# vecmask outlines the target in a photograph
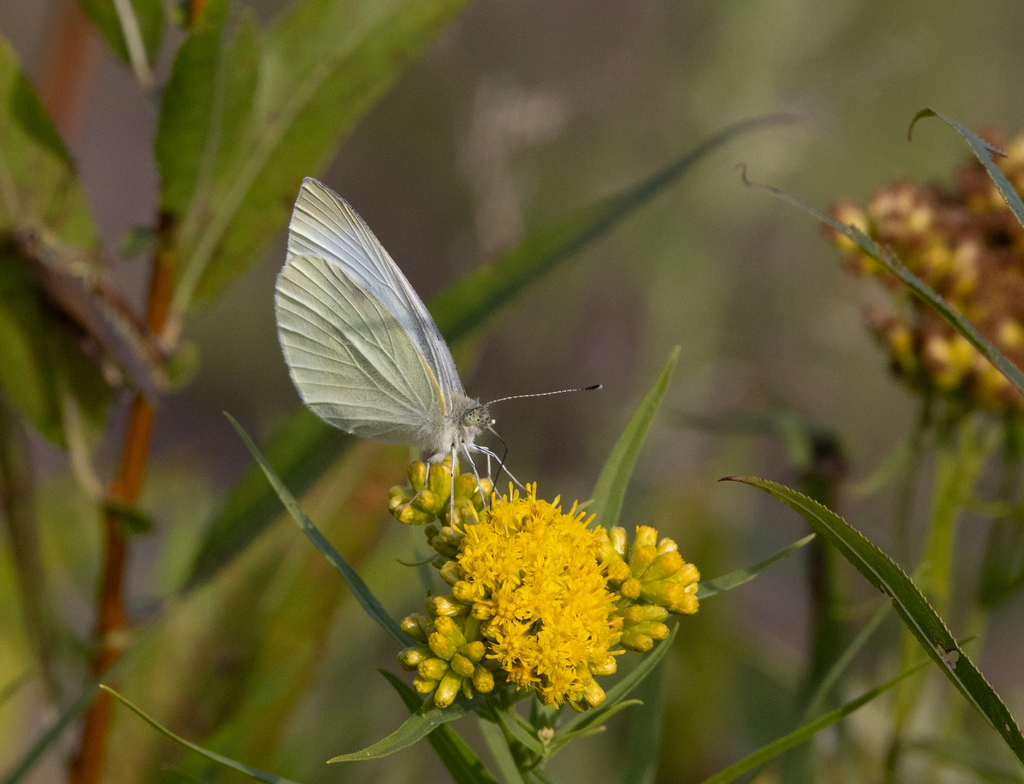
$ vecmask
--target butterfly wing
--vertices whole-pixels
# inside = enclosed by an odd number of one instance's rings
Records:
[[[421,300],[387,252],[363,221],[347,202],[316,179],[305,178],[296,201],[289,228],[288,257],[317,257],[337,265],[384,307],[400,325],[417,348],[436,378],[446,405],[450,407],[453,397],[465,394],[449,349],[434,321]]]
[[[403,325],[387,308],[340,265],[318,257],[290,256],[278,279],[275,300],[279,337],[293,381],[306,405],[325,421],[353,434],[379,441],[432,448],[446,411],[438,383],[424,356]]]

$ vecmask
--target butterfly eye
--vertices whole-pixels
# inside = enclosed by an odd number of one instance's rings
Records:
[[[467,409],[462,415],[461,419],[464,426],[471,427],[486,428],[491,425],[494,421],[486,406],[478,405]]]

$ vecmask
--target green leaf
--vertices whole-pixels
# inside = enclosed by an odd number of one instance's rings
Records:
[[[330,160],[343,138],[393,84],[403,70],[463,6],[466,0],[395,0],[354,3],[337,0],[300,0],[270,26],[264,38],[252,100],[245,102],[246,111],[231,107],[232,90],[224,89],[221,100],[212,100],[200,86],[198,104],[210,106],[197,182],[208,182],[208,187],[194,189],[185,214],[177,201],[163,204],[181,226],[178,244],[183,265],[172,302],[172,313],[178,319],[194,299],[211,300],[259,259],[263,248],[286,221],[303,176],[319,171]],[[165,171],[169,160],[164,154],[160,167]],[[226,85],[232,76],[216,75]],[[245,118],[241,125],[230,125],[238,117]],[[177,184],[167,186],[176,193]]]
[[[680,353],[680,346],[675,346],[660,374],[616,443],[600,474],[593,493],[593,504],[589,509],[595,516],[595,523],[608,529],[618,525],[626,490],[648,430],[668,387]]]
[[[202,585],[254,540],[280,513],[280,503],[258,463],[252,463],[229,492],[224,506],[208,528],[181,592],[187,593]],[[355,441],[355,437],[328,425],[304,408],[275,432],[265,448],[266,458],[286,485],[295,489],[296,495],[305,492],[325,470],[336,463]]]
[[[813,719],[825,705],[833,688],[856,655],[885,619],[892,608],[890,604],[886,603],[876,612],[855,638],[835,661],[815,689],[808,700],[804,713],[805,722]]]
[[[595,202],[541,228],[492,263],[476,270],[432,300],[429,308],[449,344],[469,333],[497,310],[511,301],[526,287],[609,232],[683,176],[706,156],[738,136],[751,131],[791,121],[791,116],[771,115],[737,123],[727,127],[640,182],[612,196]]]
[[[701,581],[698,586],[697,599],[703,600],[723,591],[729,590],[750,581],[766,568],[774,563],[787,557],[794,552],[808,544],[815,538],[816,534],[813,533],[781,549],[766,559],[761,561],[756,564],[727,574],[709,581]]]
[[[702,784],[725,784],[754,769],[768,762],[784,752],[806,741],[819,731],[833,724],[890,689],[905,678],[921,670],[928,662],[923,662],[844,705],[825,714],[819,718],[770,743],[734,764],[705,780]]]
[[[478,725],[481,733],[503,777],[506,784],[526,784],[504,734],[498,725],[481,717],[478,717]]]
[[[737,481],[762,489],[797,511],[855,567],[870,583],[890,597],[897,612],[905,624],[932,659],[951,682],[1002,738],[1019,760],[1024,764],[1024,737],[1002,700],[984,678],[909,576],[881,550],[834,512],[801,494],[780,484],[755,477],[729,477],[728,481]]]
[[[63,428],[64,394],[76,403],[87,423],[94,426],[103,421],[109,396],[108,386],[91,361],[82,353],[77,334],[67,327],[63,318],[45,297],[29,273],[31,262],[18,248],[13,237],[21,232],[44,232],[83,249],[97,245],[96,230],[72,162],[60,138],[23,73],[13,49],[0,38],[0,236],[0,297],[0,381],[13,403],[46,439],[64,447],[65,443]]]
[[[908,129],[908,140],[910,140],[914,127],[919,120],[926,117],[938,117],[948,124],[966,140],[979,160],[983,165],[1010,209],[1020,224],[1024,227],[1024,202],[1016,189],[994,162],[994,154],[1006,158],[1006,154],[985,141],[955,120],[931,109],[927,108],[917,112]]]
[[[160,733],[177,743],[201,755],[222,766],[236,771],[256,780],[273,784],[297,784],[291,780],[277,776],[249,766],[199,746],[175,734],[163,726],[118,692],[107,686],[102,684],[98,687],[111,695]]]
[[[43,295],[29,273],[29,261],[11,245],[0,245],[0,384],[15,407],[45,438],[61,447],[66,446],[65,425],[66,406],[70,403],[77,406],[84,422],[96,430],[104,420],[110,396],[109,387],[93,362],[83,353],[75,332],[68,328],[62,315]]]
[[[229,415],[225,414],[261,468],[285,507],[302,530],[310,540],[340,572],[348,584],[354,595],[368,615],[404,647],[415,645],[416,641],[402,631],[399,624],[387,612],[355,571],[330,543],[302,511],[297,502],[269,465],[242,427]]]
[[[456,732],[446,724],[437,727],[427,735],[427,739],[457,784],[498,784],[497,780],[491,775],[482,762]],[[398,692],[409,711],[414,713],[422,707],[423,700],[414,690],[398,677],[384,670],[378,670]]]
[[[251,13],[244,13],[233,31],[228,23],[229,0],[209,0],[193,24],[188,37],[177,52],[169,81],[164,92],[155,144],[155,154],[162,180],[161,204],[164,210],[180,219],[188,212],[192,201],[207,198],[215,175],[215,165],[221,150],[229,150],[238,143],[238,137],[250,113],[258,75],[261,46],[259,29]],[[195,227],[185,225],[182,229],[186,234]]]
[[[447,341],[453,345],[477,326],[498,307],[519,295],[527,286],[607,232],[688,171],[706,155],[742,133],[786,121],[785,117],[765,117],[732,125],[640,183],[537,231],[500,259],[460,280],[432,301],[430,309]],[[191,590],[206,581],[258,536],[277,514],[277,501],[255,464],[247,469],[241,481],[231,490],[225,509],[214,519],[183,590]],[[304,409],[277,431],[265,451],[287,485],[300,495],[354,442],[354,438],[327,425]]]
[[[629,673],[618,681],[614,687],[607,692],[605,702],[598,707],[581,714],[577,714],[558,730],[551,742],[549,756],[564,746],[574,738],[592,734],[600,724],[627,704],[636,704],[636,701],[627,700],[632,691],[647,677],[652,673],[667,653],[678,632],[677,624],[666,639],[658,644],[653,650],[645,654],[639,664]]]
[[[881,264],[904,283],[923,301],[931,306],[997,368],[1020,392],[1024,395],[1024,374],[976,330],[974,326],[930,287],[904,266],[891,250],[882,247],[876,242],[857,228],[834,219],[808,203],[772,186],[749,183],[744,172],[744,182],[750,186],[760,188],[804,210],[821,222],[833,228],[856,244],[868,255]]]
[[[162,38],[164,15],[162,0],[79,0],[82,9],[99,30],[110,48],[120,59],[131,65],[145,87],[149,86],[140,75],[140,60],[152,80],[151,67]]]
[[[457,703],[447,708],[435,708],[426,712],[418,712],[409,717],[396,731],[380,741],[358,752],[337,756],[327,761],[331,763],[364,760],[384,757],[414,744],[437,728],[470,712],[487,697],[481,695],[473,699]]]
[[[625,784],[654,784],[657,777],[658,763],[658,752],[661,743],[664,718],[664,687],[662,675],[663,670],[660,666],[648,677],[639,684],[635,694],[643,706],[632,713],[629,733],[623,755],[623,767],[619,780]]]

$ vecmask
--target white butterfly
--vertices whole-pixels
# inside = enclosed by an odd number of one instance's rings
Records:
[[[350,205],[319,181],[305,178],[290,220],[286,263],[277,280],[275,299],[279,338],[292,379],[306,405],[326,422],[356,435],[383,442],[413,446],[433,453],[432,461],[464,455],[472,461],[469,450],[494,453],[473,443],[480,433],[494,423],[486,405],[466,395],[450,351],[429,312],[393,260]]]

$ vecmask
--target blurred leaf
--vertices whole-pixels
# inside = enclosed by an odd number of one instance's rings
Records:
[[[418,712],[409,717],[398,729],[382,740],[360,751],[335,757],[327,763],[368,760],[384,757],[414,744],[438,727],[459,718],[474,709],[488,695],[479,695],[473,699],[459,702],[447,708],[435,708],[423,713]]]
[[[636,701],[627,699],[634,689],[647,677],[652,673],[667,653],[678,632],[678,623],[666,639],[658,644],[653,650],[643,656],[642,660],[633,670],[623,677],[607,692],[605,702],[598,707],[581,714],[577,714],[558,730],[550,744],[549,757],[576,737],[592,734],[600,724],[627,704],[636,704]]]
[[[810,739],[813,735],[838,721],[890,689],[902,680],[924,668],[928,662],[924,662],[911,668],[892,679],[840,707],[770,743],[734,764],[705,780],[702,784],[724,784],[768,762],[784,752]]]
[[[506,784],[526,784],[500,726],[479,716],[478,725],[481,733],[501,773]]]
[[[698,586],[697,599],[703,600],[723,591],[729,590],[750,581],[767,567],[784,558],[811,542],[817,535],[813,533],[781,549],[769,557],[752,566],[740,569],[709,581],[701,581]]]
[[[635,697],[642,702],[642,706],[632,712],[629,733],[623,755],[622,769],[619,779],[624,784],[654,784],[658,770],[658,752],[662,739],[664,720],[664,696],[663,669],[659,667],[637,686]]]
[[[163,0],[78,0],[85,13],[100,31],[111,50],[122,60],[138,68],[138,58],[143,55],[146,66],[150,71],[162,38],[164,19]],[[119,14],[118,3],[123,3],[123,19]],[[129,51],[137,46],[139,51]]]
[[[162,185],[161,206],[180,220],[186,215],[193,200],[203,199],[211,187],[216,159],[222,149],[227,153],[237,142],[241,126],[249,115],[259,69],[260,31],[251,14],[244,13],[234,32],[233,40],[229,40],[228,12],[230,0],[209,0],[191,28],[189,35],[177,52],[170,78],[164,92],[155,144],[155,156],[160,170]],[[184,227],[186,232],[195,227]]]
[[[976,330],[974,326],[930,287],[905,267],[889,248],[884,249],[871,238],[855,227],[836,220],[804,201],[772,186],[752,183],[747,180],[744,170],[744,184],[762,189],[802,209],[856,243],[864,252],[877,261],[909,287],[919,298],[932,307],[998,369],[1024,395],[1024,375],[982,335]]]
[[[894,606],[904,623],[936,664],[967,700],[1000,735],[1019,760],[1024,761],[1024,737],[1002,700],[980,673],[968,655],[963,651],[946,626],[911,579],[882,551],[835,513],[805,496],[777,483],[753,477],[730,477],[729,480],[745,483],[769,493],[799,513],[853,565],[874,586],[892,598]]]
[[[86,422],[95,429],[104,421],[110,389],[94,364],[86,357],[55,309],[43,296],[28,273],[28,261],[11,245],[0,245],[0,382],[15,407],[45,438],[60,446],[66,446],[62,395],[69,394],[76,400]]]
[[[335,566],[348,584],[354,595],[368,615],[404,647],[415,645],[416,641],[402,631],[399,624],[390,616],[359,576],[302,511],[297,502],[269,465],[247,434],[232,416],[225,414],[261,468],[286,509],[309,539],[327,558],[330,563]]]
[[[181,592],[186,593],[198,587],[217,574],[222,567],[243,550],[280,514],[280,503],[259,465],[253,462],[231,489],[224,506],[207,530]],[[328,425],[304,407],[273,435],[265,448],[267,462],[273,465],[278,475],[299,495],[309,489],[319,476],[339,459],[355,441],[355,437]]]
[[[429,308],[444,336],[451,344],[476,328],[499,308],[512,300],[526,287],[609,232],[675,182],[706,156],[736,137],[751,131],[792,121],[792,116],[770,115],[730,125],[641,182],[610,197],[596,201],[539,229],[492,263],[479,268],[433,299]]]
[[[35,765],[61,737],[66,729],[76,722],[94,700],[99,691],[99,686],[92,682],[83,692],[49,727],[18,761],[10,770],[0,784],[17,784],[27,776]]]
[[[595,523],[609,529],[618,525],[627,486],[634,470],[639,453],[651,424],[669,384],[680,353],[680,346],[676,346],[672,351],[658,378],[643,400],[614,447],[600,474],[593,493],[593,505],[587,510],[595,515]]]
[[[162,348],[148,326],[114,284],[103,259],[98,252],[62,242],[49,232],[19,231],[15,238],[16,246],[29,266],[32,278],[47,299],[78,328],[76,337],[94,344],[104,357],[96,357],[96,361],[108,360],[121,369],[131,386],[142,392],[152,401],[156,401],[169,387],[165,366],[167,361]]]
[[[994,162],[994,154],[1006,158],[1006,154],[989,144],[955,120],[931,109],[926,108],[918,112],[913,119],[908,130],[908,140],[910,139],[915,125],[921,119],[927,117],[938,117],[952,127],[968,142],[975,154],[983,165],[1018,222],[1024,227],[1024,202],[1016,189]]]
[[[144,226],[136,226],[131,228],[122,235],[118,246],[120,257],[125,260],[129,260],[148,252],[155,246],[156,232],[152,227]]]
[[[152,727],[168,738],[218,764],[243,774],[253,779],[271,784],[296,784],[292,781],[246,765],[196,745],[173,733],[145,713],[130,701],[116,691],[105,685],[99,685],[100,689],[110,694]]]
[[[885,603],[872,617],[864,627],[836,660],[809,698],[803,715],[804,721],[809,721],[817,715],[825,705],[831,691],[858,652],[882,623],[892,608],[891,604]]]
[[[544,747],[533,727],[529,725],[519,716],[513,706],[506,710],[500,709],[493,710],[493,717],[497,719],[500,726],[520,744],[534,754],[541,757],[544,753]]]
[[[65,241],[86,247],[96,246],[97,235],[84,193],[75,173],[73,164],[56,129],[50,121],[32,87],[20,69],[16,54],[5,39],[0,38],[0,233],[11,234],[17,229],[37,229],[44,226]]]
[[[499,784],[469,747],[453,729],[446,724],[436,728],[427,735],[427,739],[457,784]],[[422,707],[423,699],[409,686],[395,675],[383,670],[378,670],[396,690],[409,710],[414,713]]]
[[[64,446],[62,394],[72,394],[89,425],[98,425],[105,416],[108,393],[106,382],[80,348],[74,334],[65,327],[56,310],[44,298],[29,273],[30,261],[13,243],[16,233],[46,230],[63,241],[81,248],[95,247],[97,237],[86,199],[65,147],[18,64],[16,56],[6,41],[0,38],[0,236],[0,267],[0,384],[5,387],[13,404],[49,441]]]
[[[989,755],[958,739],[945,737],[943,738],[907,740],[903,742],[906,750],[919,750],[975,776],[984,781],[997,782],[1009,784],[1021,784],[1024,780],[1024,772],[1001,765]]]
[[[358,121],[392,85],[404,68],[434,37],[463,5],[465,0],[395,0],[354,3],[337,0],[300,0],[268,28],[256,71],[247,80],[238,66],[248,64],[255,47],[237,42],[256,40],[244,27],[214,75],[206,69],[183,74],[176,82],[174,105],[210,120],[197,126],[203,135],[201,156],[197,157],[198,143],[182,149],[158,137],[157,151],[165,181],[164,207],[180,223],[179,248],[183,264],[172,304],[172,314],[179,317],[194,299],[211,300],[260,258],[260,251],[286,221],[303,176],[320,171]],[[185,214],[180,198],[189,186],[178,181],[179,172],[197,171]],[[176,122],[167,108],[161,123],[162,133],[182,134],[182,122]],[[230,84],[256,85],[251,99]],[[214,79],[214,90],[195,81]],[[206,62],[209,58],[210,47],[202,47]],[[204,34],[214,35],[212,25]]]
[[[0,686],[0,707],[8,700],[14,697],[20,689],[33,679],[31,671],[26,671],[12,680]]]
[[[680,177],[707,154],[743,132],[787,121],[787,117],[771,116],[732,125],[677,160],[626,191],[589,206],[534,233],[494,263],[469,274],[433,300],[430,309],[449,345],[466,335],[497,308],[511,301],[542,275],[589,245]],[[213,520],[183,590],[188,591],[202,584],[253,541],[278,513],[277,501],[255,465],[251,465],[231,491],[223,511]],[[354,437],[336,430],[304,408],[276,432],[265,449],[270,462],[296,494],[301,495],[354,441]]]

